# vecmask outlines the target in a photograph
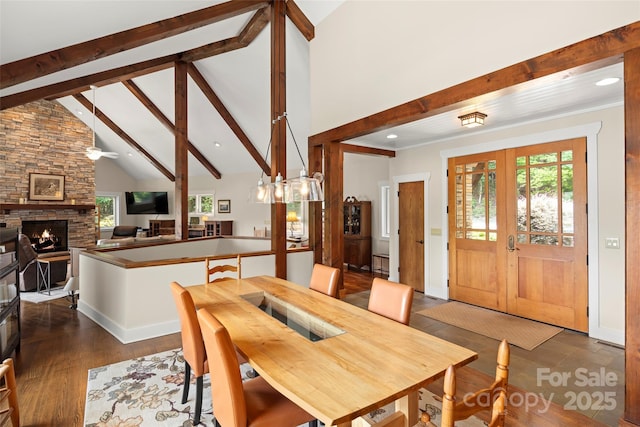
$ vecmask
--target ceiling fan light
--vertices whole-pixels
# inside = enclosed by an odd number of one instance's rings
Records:
[[[88,158],[92,160],[96,160],[100,159],[102,154],[100,150],[92,149],[88,149],[86,154]]]

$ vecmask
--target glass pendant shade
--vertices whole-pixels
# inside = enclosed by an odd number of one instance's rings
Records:
[[[300,173],[300,177],[286,180],[286,191],[284,201],[286,203],[302,201],[323,201],[323,193],[318,179],[308,177],[306,170],[303,168]]]

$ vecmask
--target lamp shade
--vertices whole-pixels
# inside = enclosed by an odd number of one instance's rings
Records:
[[[319,179],[308,177],[306,170],[303,168],[300,173],[300,177],[286,180],[286,192],[284,196],[284,202],[286,203],[302,201],[323,201],[323,193]]]

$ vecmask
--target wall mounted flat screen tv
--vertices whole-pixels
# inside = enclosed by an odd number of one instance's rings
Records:
[[[147,214],[151,215],[156,214],[169,214],[168,201],[168,196],[167,192],[151,192],[135,191],[133,192],[125,192],[126,208],[127,214]]]

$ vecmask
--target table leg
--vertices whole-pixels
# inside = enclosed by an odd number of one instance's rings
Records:
[[[37,292],[41,293],[43,287],[46,287],[50,296],[50,263],[37,261]]]
[[[405,414],[405,418],[407,421],[407,426],[412,426],[416,425],[419,419],[419,398],[418,391],[413,391],[397,400],[396,399],[395,407],[396,411]]]

